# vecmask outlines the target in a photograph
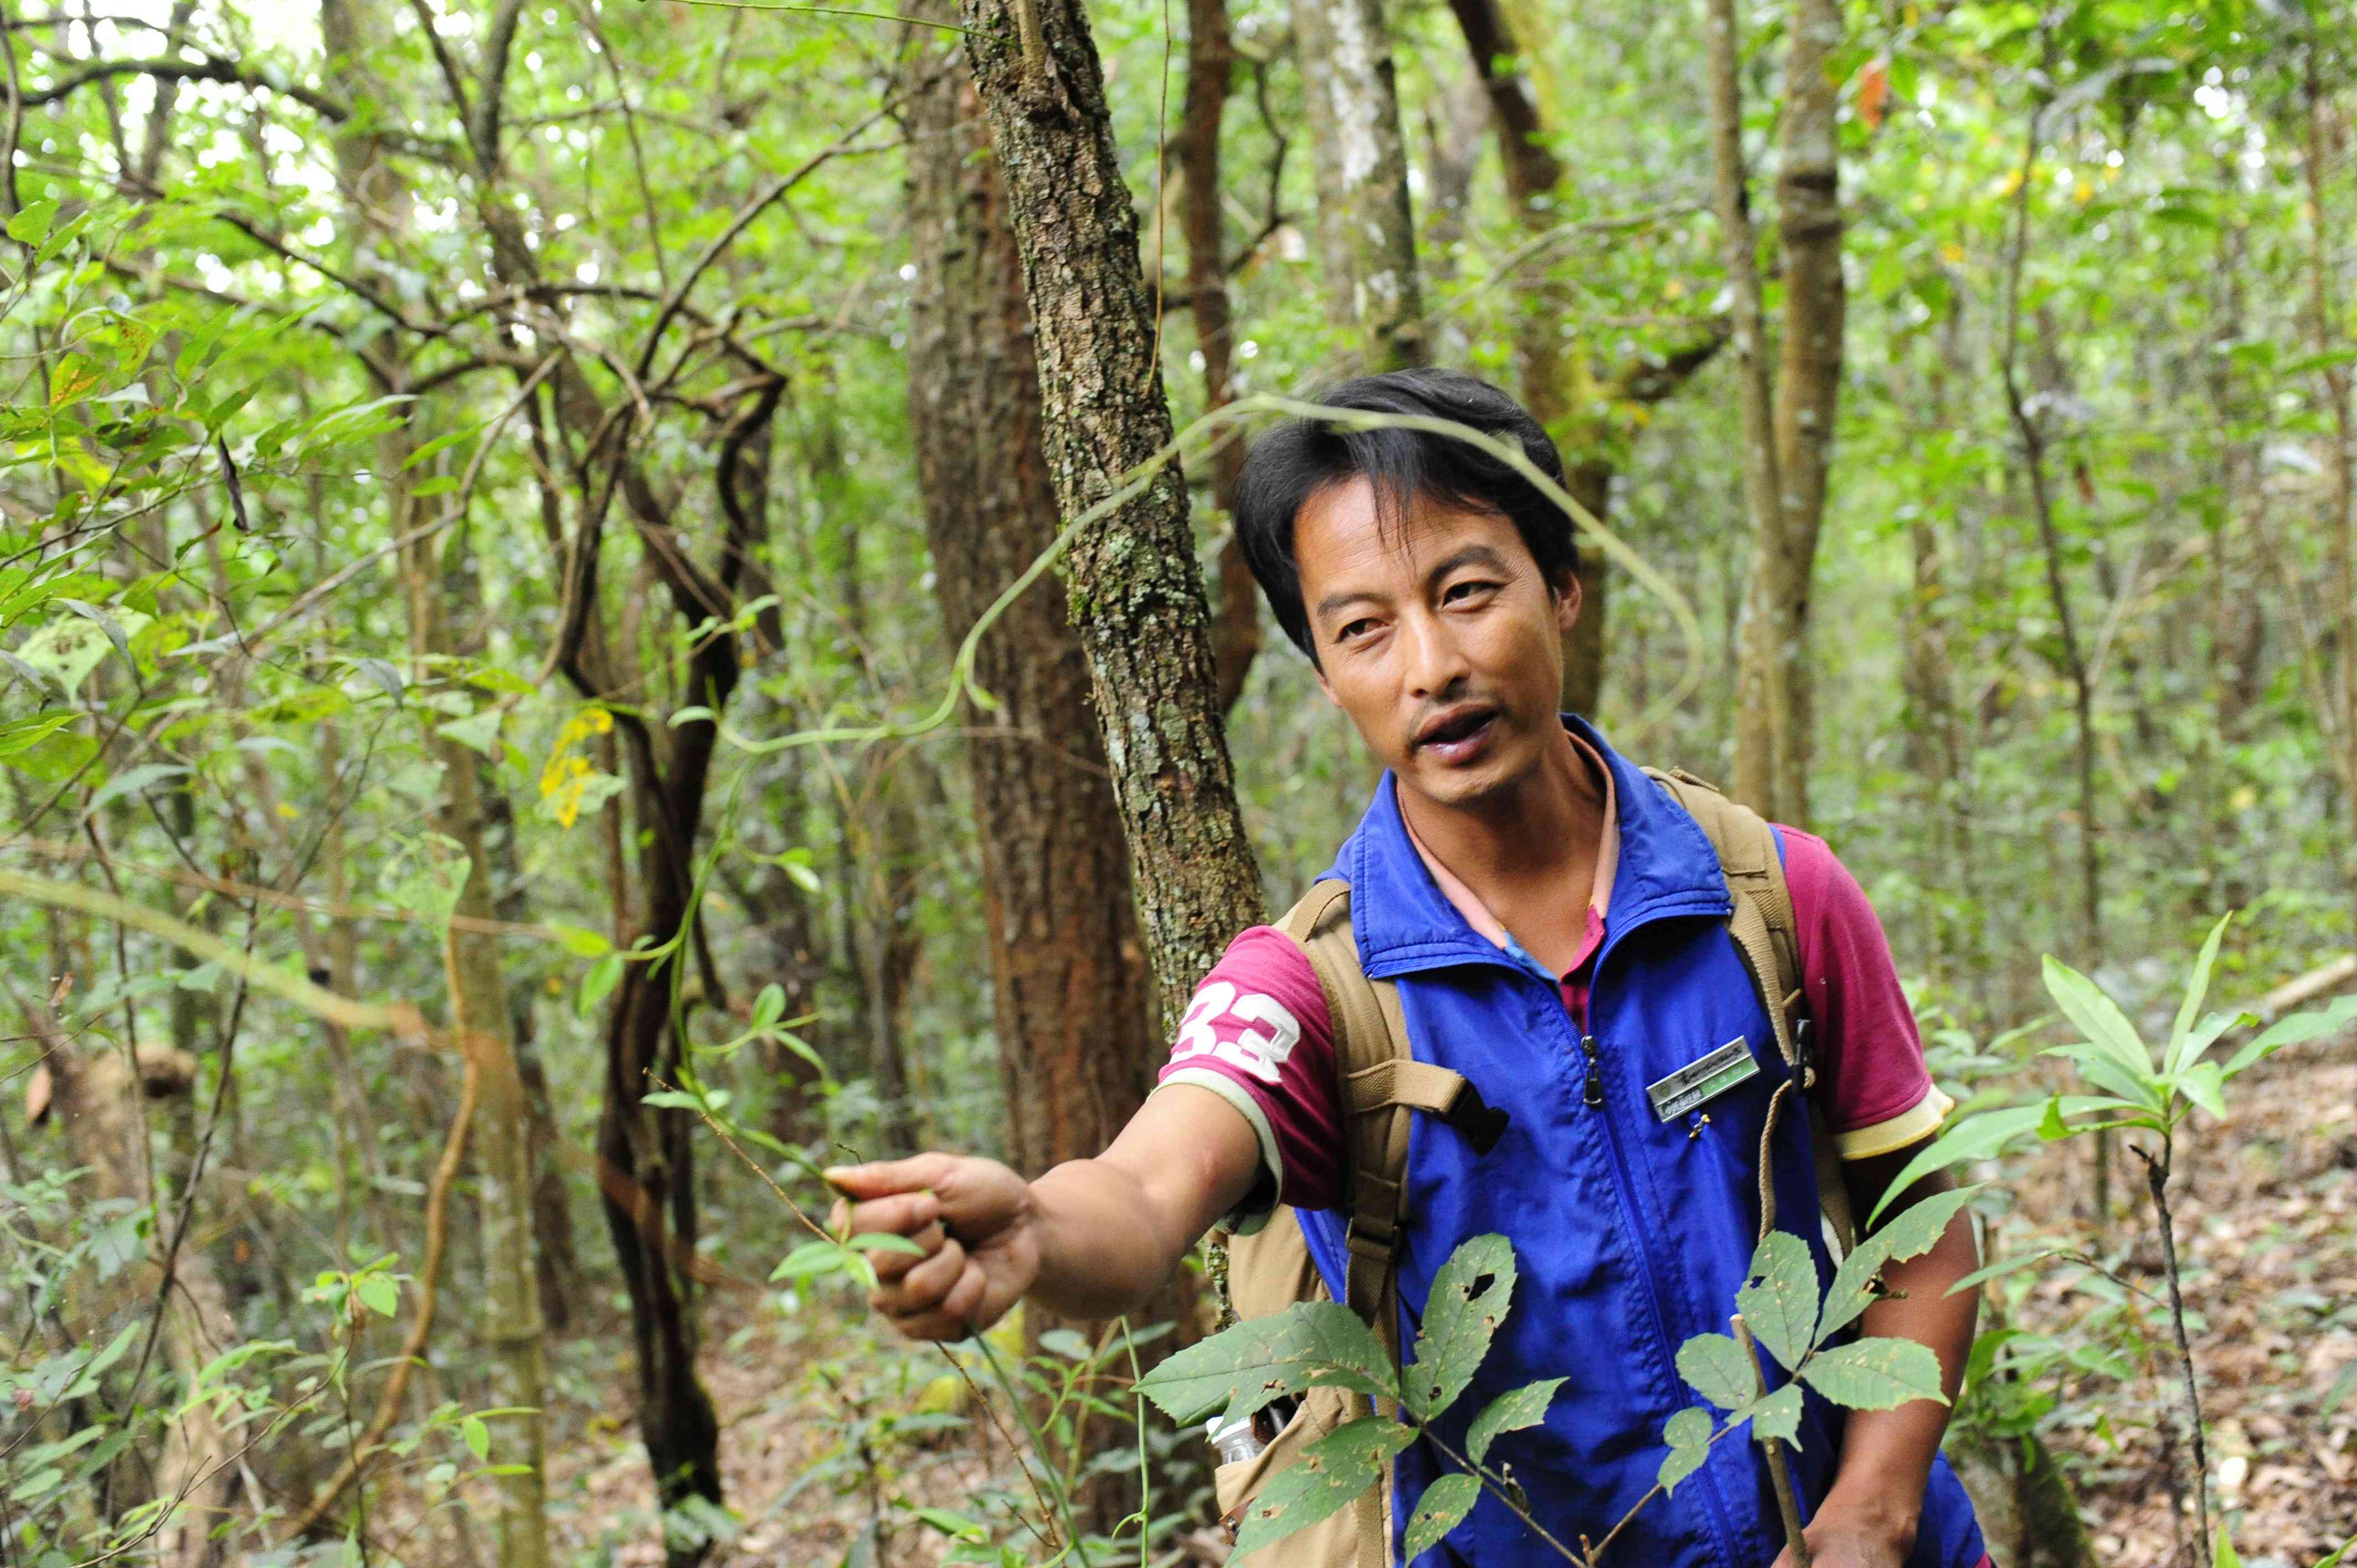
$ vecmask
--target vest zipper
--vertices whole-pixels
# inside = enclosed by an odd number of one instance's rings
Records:
[[[1586,1058],[1586,1072],[1583,1099],[1585,1105],[1590,1108],[1600,1108],[1604,1102],[1600,1073],[1598,1047],[1591,1035],[1582,1034],[1580,1044]]]

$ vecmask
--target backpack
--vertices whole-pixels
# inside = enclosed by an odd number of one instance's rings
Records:
[[[1344,1298],[1399,1363],[1396,1248],[1406,1216],[1408,1141],[1415,1111],[1436,1116],[1486,1148],[1499,1120],[1465,1077],[1411,1055],[1395,983],[1368,980],[1360,968],[1347,883],[1319,881],[1278,924],[1309,958],[1329,1005],[1345,1133],[1344,1194],[1350,1215]],[[1647,768],[1645,772],[1695,819],[1715,848],[1734,901],[1727,927],[1770,1018],[1778,1049],[1803,1092],[1814,1082],[1792,902],[1773,831],[1762,818],[1689,772]],[[1247,1320],[1330,1295],[1291,1208],[1279,1207],[1260,1230],[1228,1241],[1228,1291],[1237,1316]],[[1337,1387],[1307,1390],[1295,1414],[1256,1456],[1217,1468],[1214,1487],[1222,1514],[1231,1520],[1308,1445],[1365,1411],[1365,1398]],[[1286,1539],[1287,1568],[1388,1568],[1393,1530],[1389,1466],[1382,1481],[1350,1507]],[[1815,1136],[1812,1142],[1824,1223],[1836,1259],[1848,1251],[1855,1235],[1837,1151],[1831,1138]],[[1763,1130],[1760,1164],[1762,1237],[1775,1224],[1767,1155],[1785,1091],[1780,1089]]]

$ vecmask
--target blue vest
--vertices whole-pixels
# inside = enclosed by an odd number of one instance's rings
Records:
[[[1510,1312],[1473,1383],[1436,1424],[1448,1446],[1462,1455],[1466,1427],[1493,1397],[1538,1379],[1566,1378],[1544,1424],[1497,1439],[1489,1467],[1509,1466],[1546,1531],[1577,1549],[1581,1534],[1598,1540],[1654,1485],[1667,1418],[1701,1400],[1677,1376],[1673,1358],[1688,1337],[1726,1330],[1757,1239],[1759,1139],[1770,1092],[1789,1076],[1747,970],[1724,925],[1733,906],[1714,849],[1697,823],[1662,789],[1577,718],[1566,720],[1612,769],[1620,847],[1605,940],[1593,968],[1589,1026],[1599,1053],[1604,1104],[1585,1105],[1586,1057],[1553,978],[1475,932],[1434,882],[1405,833],[1390,774],[1329,875],[1349,882],[1359,956],[1368,977],[1396,981],[1414,1057],[1458,1071],[1512,1120],[1486,1156],[1448,1126],[1418,1112],[1410,1140],[1408,1225],[1398,1268],[1402,1348],[1410,1358],[1435,1272],[1464,1239],[1496,1231],[1512,1241],[1519,1273]],[[1769,1568],[1783,1545],[1779,1512],[1760,1447],[1741,1434],[1726,1438],[1674,1496],[1646,1504],[1609,1555],[1627,1568]],[[1472,1513],[1413,1568],[1510,1568],[1555,1558],[1503,1504],[1485,1491]],[[1763,1070],[1730,1093],[1668,1125],[1656,1120],[1645,1087],[1740,1036]],[[1934,1464],[1910,1568],[1974,1568],[1984,1551],[1969,1501],[1943,1456]],[[1779,1226],[1805,1239],[1830,1283],[1804,1112],[1782,1117],[1772,1163]],[[1828,1490],[1838,1456],[1843,1412],[1811,1394],[1794,1470],[1805,1511]],[[1393,1556],[1424,1487],[1454,1466],[1420,1441],[1396,1460]],[[1342,1298],[1345,1212],[1300,1212],[1310,1251],[1336,1299]]]

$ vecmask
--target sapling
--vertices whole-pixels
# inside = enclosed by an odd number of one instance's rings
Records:
[[[2193,1458],[2197,1557],[2206,1567],[2215,1562],[2207,1498],[2207,1455],[2198,1377],[2188,1329],[2170,1187],[2181,1127],[2197,1109],[2222,1118],[2224,1085],[2280,1049],[2338,1031],[2357,1018],[2357,997],[2343,997],[2328,1007],[2281,1017],[2221,1063],[2208,1054],[2231,1031],[2261,1022],[2248,1013],[2202,1013],[2213,968],[2231,914],[2213,926],[2192,967],[2169,1036],[2158,1049],[2147,1043],[2118,1004],[2087,977],[2049,955],[2044,960],[2044,983],[2063,1016],[2083,1037],[2045,1052],[2067,1062],[2090,1093],[2053,1094],[2029,1104],[1993,1111],[1963,1120],[1910,1162],[1890,1187],[1897,1193],[1921,1176],[1965,1161],[1992,1157],[2034,1135],[2049,1143],[2099,1133],[2143,1133],[2147,1141],[2128,1145],[2144,1165],[2158,1229],[2182,1394],[2185,1435]],[[2049,1251],[2001,1262],[1958,1283],[1956,1290],[1974,1288],[1990,1276],[2056,1255]]]
[[[1380,1481],[1385,1463],[1420,1437],[1456,1468],[1428,1486],[1405,1530],[1404,1553],[1411,1559],[1453,1530],[1488,1490],[1565,1561],[1596,1568],[1630,1521],[1700,1467],[1713,1444],[1741,1427],[1764,1444],[1799,1443],[1803,1383],[1835,1403],[1856,1410],[1889,1409],[1922,1398],[1944,1402],[1937,1357],[1925,1345],[1898,1337],[1841,1338],[1874,1298],[1882,1268],[1929,1250],[1975,1188],[1944,1193],[1915,1205],[1858,1245],[1823,1292],[1809,1245],[1792,1232],[1771,1231],[1757,1248],[1727,1334],[1706,1333],[1684,1341],[1675,1359],[1680,1376],[1705,1400],[1669,1420],[1657,1486],[1598,1537],[1567,1544],[1538,1524],[1518,1486],[1488,1463],[1491,1445],[1501,1434],[1539,1424],[1565,1379],[1544,1379],[1496,1397],[1471,1423],[1462,1454],[1437,1434],[1432,1424],[1465,1392],[1509,1311],[1516,1273],[1512,1248],[1501,1235],[1477,1236],[1459,1246],[1434,1279],[1412,1362],[1399,1368],[1372,1329],[1346,1306],[1329,1301],[1297,1305],[1279,1314],[1242,1323],[1164,1361],[1138,1387],[1176,1421],[1196,1421],[1223,1410],[1232,1422],[1315,1387],[1343,1388],[1375,1402],[1375,1412],[1342,1423],[1275,1474],[1244,1510],[1235,1542],[1237,1561],[1339,1512]],[[1789,1540],[1800,1563],[1808,1562],[1789,1477],[1778,1476]],[[1771,1390],[1753,1341],[1790,1375]]]

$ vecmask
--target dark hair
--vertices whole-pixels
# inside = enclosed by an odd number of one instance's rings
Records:
[[[1239,480],[1234,528],[1246,560],[1285,632],[1314,662],[1317,659],[1298,578],[1294,531],[1299,511],[1318,491],[1360,477],[1370,481],[1388,523],[1419,497],[1500,515],[1511,521],[1549,584],[1562,588],[1579,567],[1572,519],[1512,467],[1469,443],[1434,432],[1396,426],[1352,429],[1334,421],[1295,418],[1273,428],[1252,445]],[[1324,391],[1308,400],[1333,408],[1445,419],[1514,442],[1540,471],[1560,486],[1565,476],[1560,456],[1541,424],[1510,395],[1461,371],[1416,369],[1358,378]]]

